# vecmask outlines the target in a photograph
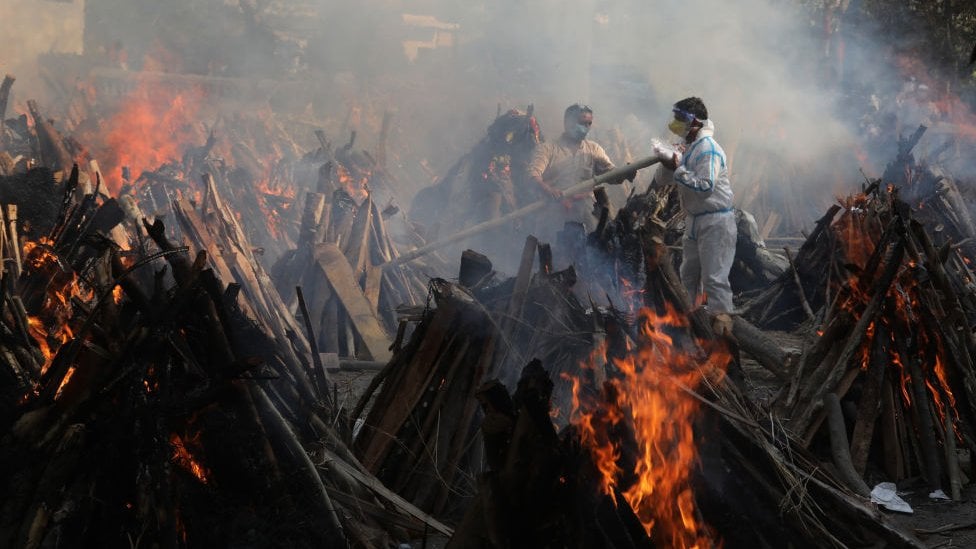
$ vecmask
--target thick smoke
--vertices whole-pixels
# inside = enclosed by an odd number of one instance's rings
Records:
[[[704,98],[717,129],[717,137],[729,154],[737,203],[763,220],[774,214],[782,218],[777,233],[795,232],[809,225],[834,195],[849,192],[860,180],[859,167],[876,176],[887,161],[895,135],[866,144],[861,114],[871,111],[871,92],[860,89],[854,99],[847,96],[853,84],[886,82],[884,90],[898,90],[904,76],[897,71],[896,56],[882,45],[862,39],[879,29],[862,28],[849,36],[846,58],[829,40],[822,20],[800,1],[636,0],[501,0],[496,2],[315,0],[284,2],[261,0],[89,0],[70,3],[6,0],[0,4],[0,28],[5,30],[4,70],[25,76],[38,66],[35,55],[49,51],[79,53],[84,22],[83,54],[76,59],[79,67],[109,63],[124,70],[158,70],[270,82],[269,104],[302,132],[300,144],[315,147],[310,128],[321,127],[339,144],[357,129],[360,147],[374,146],[384,112],[394,114],[388,150],[401,179],[403,201],[444,172],[481,137],[498,110],[534,104],[545,135],[552,140],[561,130],[561,112],[570,102],[585,101],[597,112],[593,138],[605,145],[624,137],[631,158],[647,154],[651,137],[664,137],[671,104],[689,94]],[[16,97],[43,97],[38,80],[19,78]],[[617,163],[628,160],[619,148],[613,149]],[[228,99],[217,95],[211,100],[219,105]]]
[[[400,138],[441,172],[479,138],[498,105],[504,108],[533,104],[549,139],[561,132],[561,110],[571,102],[585,101],[597,112],[593,138],[607,145],[614,129],[623,132],[634,158],[647,154],[650,137],[664,136],[671,103],[690,95],[703,97],[718,128],[717,136],[729,152],[739,203],[763,217],[789,200],[794,211],[777,213],[789,219],[784,228],[798,229],[816,216],[834,193],[842,193],[859,180],[857,146],[851,130],[834,115],[836,101],[824,84],[824,49],[812,29],[811,16],[796,4],[756,0],[732,3],[706,0],[652,2],[574,0],[469,4],[439,2],[347,6],[344,16],[385,22],[400,33],[355,33],[352,24],[330,50],[334,59],[385,59],[384,63],[345,66],[360,83],[398,110]],[[434,35],[429,29],[394,24],[378,14],[387,8],[392,12],[415,10],[458,25],[453,47],[422,50],[413,62],[403,61],[402,42]],[[381,83],[399,83],[399,89],[385,89]]]
[[[39,69],[39,58],[47,54],[79,54],[83,51],[82,32],[84,25],[84,1],[62,2],[22,0],[2,0],[0,4],[0,36],[4,42],[0,52],[0,79],[4,73],[18,77],[18,83],[12,91],[11,108],[29,99],[42,99],[48,96]]]

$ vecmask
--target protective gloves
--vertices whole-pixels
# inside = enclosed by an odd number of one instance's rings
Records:
[[[671,170],[676,170],[681,161],[681,153],[675,150],[671,147],[657,140],[652,140],[652,149],[654,153],[660,160],[661,164]]]

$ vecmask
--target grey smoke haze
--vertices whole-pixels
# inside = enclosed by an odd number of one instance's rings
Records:
[[[264,1],[204,0],[159,3],[146,0],[87,0],[85,55],[111,56],[114,47],[123,46],[129,69],[141,69],[146,54],[163,51],[176,70],[232,77],[253,77],[309,81],[307,95],[275,106],[324,127],[340,143],[349,129],[359,129],[362,147],[374,143],[383,111],[395,112],[390,150],[401,164],[409,194],[445,170],[481,137],[498,109],[535,105],[544,133],[552,139],[561,131],[561,110],[574,101],[585,101],[597,111],[593,137],[606,145],[616,127],[628,138],[634,156],[646,154],[650,137],[663,137],[672,102],[691,94],[704,98],[717,128],[717,137],[729,154],[738,201],[762,219],[788,200],[796,211],[778,213],[801,225],[817,216],[835,193],[845,192],[859,181],[856,141],[848,126],[834,115],[836,100],[823,87],[824,49],[811,17],[798,3],[772,0],[652,0],[546,0],[481,2],[365,0]],[[28,80],[15,87],[20,97],[31,97]],[[859,61],[871,65],[871,50],[863,50]],[[3,0],[4,8],[22,4],[26,0]],[[765,200],[756,199],[756,185],[763,185]],[[40,3],[75,8],[83,4]],[[408,20],[403,14],[431,17]]]

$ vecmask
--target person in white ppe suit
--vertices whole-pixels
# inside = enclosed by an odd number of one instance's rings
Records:
[[[732,330],[732,294],[729,277],[736,249],[737,231],[733,207],[733,196],[725,153],[714,138],[714,127],[703,101],[696,97],[690,97],[675,103],[669,129],[684,140],[684,145],[679,145],[680,153],[658,143],[653,147],[662,160],[652,186],[676,185],[681,205],[687,217],[683,245],[683,257],[680,269],[682,283],[695,303],[700,303],[704,294],[707,309],[714,315],[713,327],[718,334],[730,335]]]

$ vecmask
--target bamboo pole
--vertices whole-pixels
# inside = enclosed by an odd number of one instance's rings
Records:
[[[501,217],[481,223],[460,231],[444,239],[428,244],[407,252],[392,260],[382,265],[383,269],[409,262],[452,243],[457,242],[529,215],[542,209],[555,202],[553,198],[546,198],[525,206]],[[579,183],[560,192],[560,197],[572,196],[590,191],[597,185],[615,180],[623,177],[634,171],[648,167],[658,163],[660,160],[656,155],[643,158],[633,163],[622,166],[588,180]]]

